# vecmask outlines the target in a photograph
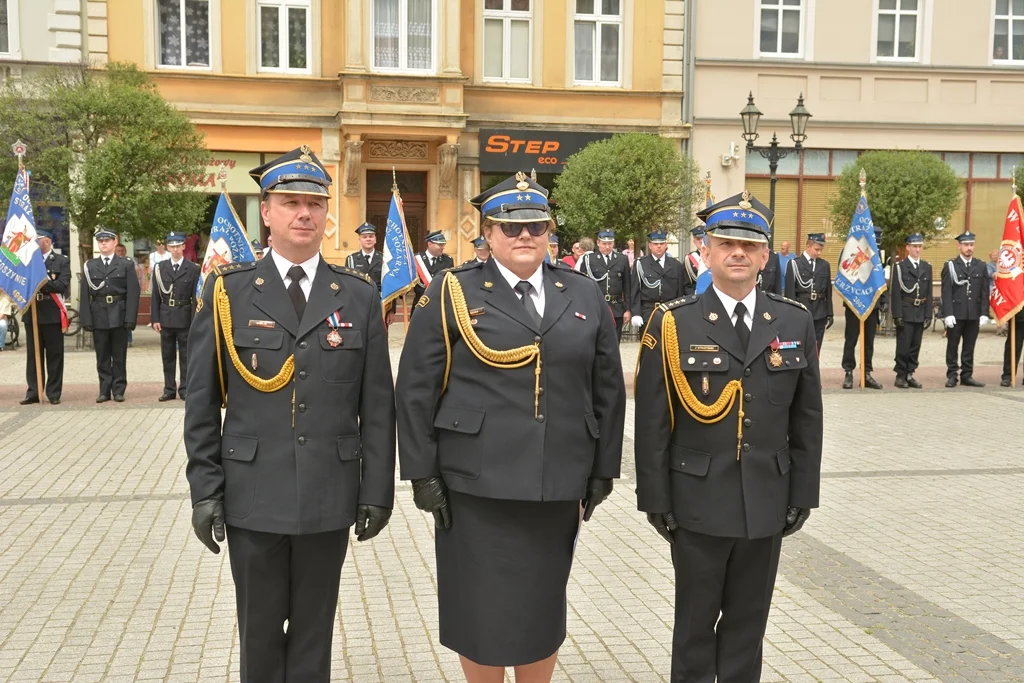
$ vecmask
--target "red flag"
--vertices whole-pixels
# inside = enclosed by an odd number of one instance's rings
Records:
[[[1000,325],[1008,320],[1024,307],[1024,249],[1022,245],[1024,234],[1021,215],[1023,211],[1019,196],[1014,195],[1010,203],[1005,223],[1003,237],[998,257],[998,263],[993,285],[990,295],[990,304]]]

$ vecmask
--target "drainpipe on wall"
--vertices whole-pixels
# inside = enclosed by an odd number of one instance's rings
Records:
[[[692,152],[692,137],[694,133],[692,126],[694,110],[691,89],[694,83],[695,61],[695,20],[696,0],[685,0],[684,13],[684,58],[682,72],[682,124],[690,127],[690,137],[683,139],[682,152],[688,155]]]

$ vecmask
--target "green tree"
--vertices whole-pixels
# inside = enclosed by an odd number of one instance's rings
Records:
[[[131,64],[110,63],[104,70],[92,70],[83,66],[54,68],[29,81],[18,84],[8,82],[0,91],[0,141],[22,140],[29,146],[25,165],[32,173],[33,195],[62,203],[80,235],[83,255],[89,255],[94,232],[102,226],[116,230],[124,239],[157,238],[172,230],[189,232],[197,227],[208,202],[207,196],[175,181],[203,172],[208,156],[202,136],[185,114],[176,110],[162,98],[146,75]],[[0,196],[9,198],[18,161],[9,155],[0,155]]]
[[[867,174],[866,194],[874,225],[883,228],[882,247],[888,254],[898,253],[908,235],[921,232],[927,242],[940,232],[935,220],[941,217],[943,225],[959,206],[964,186],[956,172],[937,155],[923,151],[869,151],[859,156],[855,163],[847,166],[838,179],[838,193],[831,204],[831,217],[836,230],[845,240],[860,194],[859,175],[862,168]]]
[[[569,158],[563,173],[556,178],[552,198],[557,204],[557,214],[566,222],[559,230],[563,244],[570,244],[581,236],[594,234],[601,229],[614,229],[619,243],[633,237],[639,245],[645,241],[647,233],[657,228],[670,231],[689,229],[692,224],[694,207],[704,197],[699,168],[690,158],[681,156],[674,142],[656,135],[626,132],[606,140],[594,142]]]

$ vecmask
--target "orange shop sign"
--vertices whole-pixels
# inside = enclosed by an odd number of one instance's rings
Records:
[[[568,157],[582,149],[591,142],[610,138],[612,134],[601,132],[591,133],[560,131],[516,130],[481,130],[480,169],[484,172],[507,172],[536,170],[540,173],[560,173]]]

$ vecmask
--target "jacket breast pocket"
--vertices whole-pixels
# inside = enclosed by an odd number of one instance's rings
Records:
[[[232,518],[245,518],[251,513],[256,491],[256,477],[254,461],[258,448],[258,438],[223,434],[221,442],[221,458],[225,483],[224,496],[225,516]]]
[[[799,379],[800,371],[808,366],[805,349],[785,349],[774,353],[767,351],[763,354],[768,373],[767,381],[768,385],[767,395],[770,403],[782,406],[791,404]]]
[[[361,373],[363,356],[361,352],[364,346],[362,330],[352,329],[333,329],[325,325],[316,331],[321,349],[320,357],[321,367],[321,377],[324,382],[331,383],[340,383],[351,382],[357,379]]]
[[[286,355],[283,349],[285,331],[281,329],[251,328],[247,327],[241,328],[235,327],[233,331],[233,341],[243,365],[260,378],[267,379],[275,376],[280,370],[285,361]]]
[[[482,448],[480,433],[485,416],[485,411],[476,409],[455,407],[442,407],[435,417],[433,425],[437,430],[438,457],[441,474],[458,476],[469,479],[478,479],[481,472]]]

